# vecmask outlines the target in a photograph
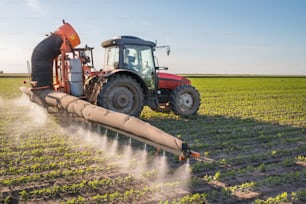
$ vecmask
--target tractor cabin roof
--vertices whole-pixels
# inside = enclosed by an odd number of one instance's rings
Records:
[[[157,45],[153,42],[144,40],[140,38],[133,36],[119,36],[105,41],[101,43],[101,46],[105,48],[110,46],[117,45],[131,44],[134,45],[145,45],[153,47],[154,47]]]

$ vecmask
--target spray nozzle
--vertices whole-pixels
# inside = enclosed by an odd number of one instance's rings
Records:
[[[182,143],[182,149],[181,153],[179,157],[179,160],[182,161],[187,160],[185,159],[189,158],[191,150],[190,152],[190,148],[187,143]]]
[[[188,144],[186,143],[182,143],[182,148],[180,156],[179,154],[179,159],[180,161],[184,161],[191,157],[196,158],[194,159],[199,159],[201,155],[200,154],[200,153],[193,151],[192,152]]]

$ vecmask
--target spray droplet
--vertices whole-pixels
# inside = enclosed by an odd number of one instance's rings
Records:
[[[87,121],[86,120],[88,130],[91,131],[92,129],[92,123]]]
[[[115,139],[113,141],[110,151],[112,155],[117,155],[118,151],[117,152],[118,146],[118,139],[119,135],[117,132]]]
[[[147,144],[144,144],[144,151],[148,150],[147,149]]]
[[[185,166],[185,170],[188,171],[189,171],[190,167],[190,163],[189,158],[187,158]]]
[[[147,144],[144,144],[144,148],[142,152],[142,156],[141,156],[143,163],[146,163],[147,155]]]
[[[166,153],[164,150],[163,153],[162,157],[160,157],[159,172],[159,177],[160,179],[164,179],[166,177],[168,169],[168,166],[166,157]]]

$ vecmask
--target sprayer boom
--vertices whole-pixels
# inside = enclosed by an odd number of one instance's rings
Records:
[[[64,93],[58,92],[48,89],[41,89],[37,90],[24,87],[20,87],[21,91],[29,96],[32,101],[47,108],[48,107],[54,107],[60,110],[68,112],[75,116],[80,117],[89,121],[95,122],[109,129],[139,141],[179,156],[179,160],[184,160],[190,157],[199,158],[200,154],[191,150],[188,144],[177,138],[135,117],[120,113],[108,110],[104,108],[97,106],[73,96]]]

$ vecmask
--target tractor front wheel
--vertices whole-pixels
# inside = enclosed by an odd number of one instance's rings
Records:
[[[110,78],[102,87],[97,99],[97,104],[103,107],[114,111],[124,113],[133,116],[139,116],[143,108],[144,104],[144,96],[143,91],[139,83],[134,79],[128,76],[121,75],[117,75]]]
[[[175,114],[185,116],[194,115],[198,111],[200,104],[200,96],[198,92],[193,86],[185,84],[179,86],[171,93],[170,100],[171,109]]]

